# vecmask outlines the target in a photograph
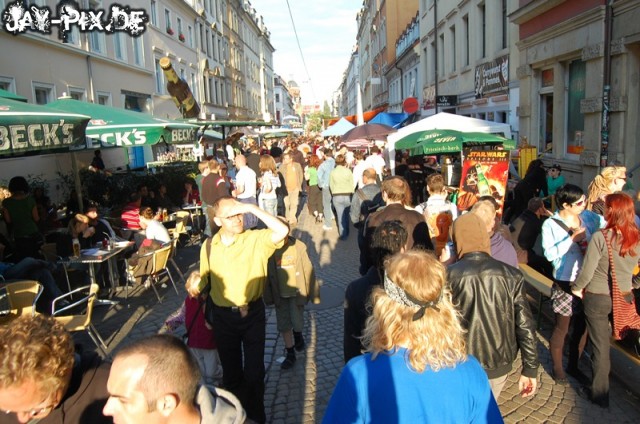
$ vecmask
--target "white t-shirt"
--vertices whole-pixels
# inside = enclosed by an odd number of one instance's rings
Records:
[[[163,243],[167,243],[171,241],[170,235],[164,225],[158,221],[154,220],[148,221],[147,227],[145,231],[146,238],[155,240],[159,241]]]
[[[385,165],[385,161],[383,157],[377,154],[373,154],[366,158],[365,161],[367,168],[374,168],[377,174],[382,178]]]
[[[354,166],[353,170],[354,188],[357,184],[357,189],[361,189],[364,185],[362,178],[364,170],[367,169],[367,163],[363,160],[362,160]]]
[[[239,199],[244,199],[252,197],[256,197],[257,188],[256,173],[246,165],[238,170],[236,177],[236,186],[240,186],[244,187],[244,191],[236,197]]]

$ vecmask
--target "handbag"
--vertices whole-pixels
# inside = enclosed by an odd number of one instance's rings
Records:
[[[204,301],[205,307],[204,311],[204,315],[205,321],[209,326],[214,327],[214,304],[210,294],[211,286],[211,278],[209,273],[208,276],[208,282],[202,292],[206,293],[206,297]],[[211,242],[211,238],[206,239],[207,265],[210,270],[210,264],[209,257],[210,259]]]
[[[640,330],[640,317],[636,310],[635,300],[633,296],[625,296],[620,290],[617,281],[613,259],[613,250],[611,241],[608,236],[606,231],[602,231],[607,245],[610,271],[610,291],[612,298],[613,326],[613,335],[616,340],[624,340],[635,345],[636,352],[638,354]],[[635,340],[625,340],[631,338],[635,337]]]

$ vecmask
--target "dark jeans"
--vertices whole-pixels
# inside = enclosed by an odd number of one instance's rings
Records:
[[[225,388],[237,396],[245,409],[249,418],[259,423],[264,423],[266,419],[264,408],[264,385],[265,371],[264,362],[266,321],[265,316],[265,308],[262,298],[249,304],[249,310],[247,315],[242,319],[240,311],[218,306],[214,307],[216,341],[218,351],[223,369],[223,381]]]
[[[24,279],[35,280],[42,284],[44,296],[50,301],[63,294],[57,285],[51,272],[52,266],[49,262],[29,257],[23,259],[19,262],[6,270],[3,275],[7,279]]]
[[[609,384],[610,362],[610,344],[609,315],[612,310],[612,303],[610,295],[595,294],[586,292],[584,296],[583,302],[587,328],[592,346],[592,365],[593,379],[591,389],[593,403],[594,402],[605,406],[609,404]]]

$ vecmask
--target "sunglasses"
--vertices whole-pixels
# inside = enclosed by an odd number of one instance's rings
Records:
[[[586,201],[586,200],[587,199],[583,198],[578,201],[573,203],[572,206],[579,206],[577,207],[584,205]]]

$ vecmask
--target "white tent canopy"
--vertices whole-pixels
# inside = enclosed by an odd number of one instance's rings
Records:
[[[417,132],[438,129],[454,130],[466,132],[482,132],[502,135],[506,138],[511,138],[511,129],[509,124],[489,121],[442,112],[416,122],[400,129],[396,132],[391,134],[387,137],[387,148],[389,152],[390,169],[395,170],[395,142],[410,134]]]
[[[355,127],[354,125],[343,117],[333,125],[329,127],[321,133],[322,137],[335,136],[341,136],[349,130]]]

